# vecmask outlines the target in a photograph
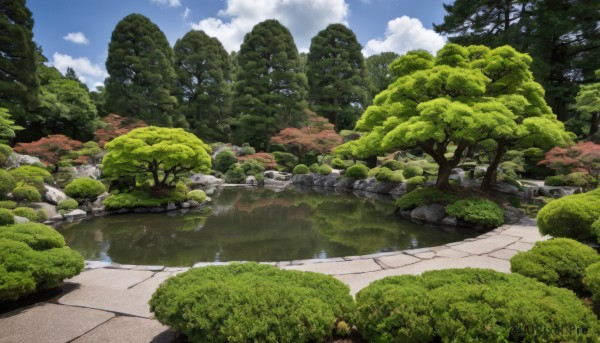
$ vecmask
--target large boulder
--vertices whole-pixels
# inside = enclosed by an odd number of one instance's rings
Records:
[[[250,175],[246,177],[245,184],[251,186],[257,186],[258,184],[258,183],[255,176],[254,175]]]
[[[14,215],[14,223],[16,224],[20,224],[30,222],[30,220],[29,219],[24,217]]]
[[[45,191],[44,197],[46,201],[52,204],[57,205],[60,201],[65,200],[68,198],[65,193],[60,190],[60,189],[47,185],[45,185],[46,193]]]
[[[333,175],[329,174],[331,175],[315,175],[314,180],[314,184],[315,186],[326,187],[334,187],[339,177],[339,175]]]
[[[314,174],[296,174],[292,176],[291,180],[293,184],[297,185],[301,185],[310,186],[314,184],[315,176]],[[266,173],[265,176],[266,177]]]
[[[460,183],[465,179],[465,172],[463,169],[459,168],[455,168],[451,169],[449,177],[450,180],[454,180]]]
[[[292,184],[292,181],[280,181],[267,178],[265,178],[264,181],[264,186],[276,189],[281,189],[281,190],[286,188]]]
[[[524,217],[526,216],[526,213],[522,210],[511,206],[504,209],[504,222],[508,224],[514,224],[518,222]]]
[[[550,186],[540,186],[539,189],[539,195],[547,197],[551,197],[558,198],[565,196],[582,192],[581,188],[573,187]]]
[[[377,182],[376,179],[371,177],[371,178],[364,179],[362,180],[358,180],[354,183],[353,188],[358,191],[364,191],[371,192],[374,186]]]
[[[273,170],[268,170],[263,173],[266,179],[267,178],[272,179],[280,181],[288,181],[293,178],[291,177],[293,176],[291,173],[281,172]]]
[[[399,197],[406,194],[407,192],[407,185],[406,183],[402,183],[398,185],[389,192],[389,194],[395,197]]]
[[[431,205],[426,205],[418,207],[411,212],[411,219],[425,222],[434,223],[440,223],[446,217],[445,210],[444,206],[437,204],[429,204]]]
[[[37,157],[15,153],[14,153],[10,155],[5,163],[5,167],[8,169],[11,169],[19,167],[23,165],[30,165],[36,163],[41,163],[40,159]]]
[[[74,173],[73,178],[90,178],[96,180],[100,179],[101,171],[96,165],[80,165],[82,166],[77,166],[73,167],[73,169]]]
[[[520,188],[516,186],[515,185],[503,182],[498,182],[495,186],[496,190],[503,193],[511,195],[522,196],[522,192],[518,189]]]
[[[88,214],[86,212],[80,209],[77,209],[63,215],[64,218],[67,219],[71,219],[84,217]]]
[[[29,206],[30,207],[37,210],[42,210],[45,214],[47,218],[51,218],[58,215],[59,216],[56,206],[50,204],[46,202],[33,202],[35,203],[30,203]]]
[[[397,188],[399,184],[395,183],[377,182],[376,182],[368,191],[379,194],[390,194],[391,191]]]
[[[354,189],[354,185],[357,180],[358,179],[343,177],[339,179],[338,180],[334,187],[344,189]]]
[[[212,175],[206,175],[198,173],[197,174],[193,174],[190,176],[190,180],[195,184],[202,187],[212,187],[224,184],[224,180],[218,178]]]

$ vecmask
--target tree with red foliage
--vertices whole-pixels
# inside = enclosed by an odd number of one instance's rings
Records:
[[[58,162],[60,161],[61,157],[75,150],[83,148],[83,143],[77,140],[72,139],[64,135],[50,135],[41,139],[30,143],[19,143],[12,149],[18,153],[25,154],[38,157],[45,165],[53,165],[56,171],[58,168]]]
[[[103,125],[102,123],[101,127],[95,130],[95,139],[99,144],[102,148],[106,142],[108,142],[119,136],[123,135],[136,128],[144,127],[148,126],[144,122],[140,120],[123,117],[113,113],[111,113],[102,119]]]
[[[253,159],[260,163],[266,169],[275,169],[277,165],[277,164],[276,160],[272,154],[263,152],[259,152],[254,154],[241,156],[237,156],[237,160],[240,162],[244,162],[244,161]]]
[[[301,129],[293,128],[286,128],[282,130],[270,140],[274,143],[282,144],[288,148],[290,153],[298,157],[302,164],[305,156],[311,152],[315,152],[321,154],[329,152],[338,145],[342,143],[342,137],[333,130],[333,124],[328,123],[328,120],[315,114],[314,112],[309,112],[309,123],[306,127]]]
[[[561,174],[567,174],[573,171],[583,171],[597,178],[600,173],[600,144],[596,144],[588,141],[579,143],[576,145],[566,148],[556,147],[547,152],[544,159],[537,164],[541,165],[545,165]]]

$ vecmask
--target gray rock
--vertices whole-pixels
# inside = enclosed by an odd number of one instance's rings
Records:
[[[448,216],[449,217],[445,217],[441,222],[441,224],[446,225],[456,226],[458,223],[458,221],[456,217]]]
[[[410,219],[412,211],[410,210],[399,210],[397,213],[400,217],[406,219]]]
[[[446,217],[445,210],[444,206],[437,204],[429,204],[431,205],[426,205],[418,207],[411,212],[411,219],[421,221],[432,223],[439,223]]]
[[[407,184],[405,183],[403,183],[396,186],[396,187],[389,192],[389,194],[395,197],[399,197],[407,193]]]
[[[30,165],[36,163],[41,163],[40,159],[37,157],[15,153],[13,153],[8,157],[6,163],[5,161],[5,165],[7,169],[11,169],[16,168],[23,165]]]
[[[315,175],[314,178],[314,184],[315,186],[324,187],[334,187],[339,177],[339,175],[334,175],[330,174],[330,175],[323,176],[325,175]]]
[[[336,188],[347,189],[354,189],[354,184],[357,180],[353,178],[349,178],[343,177],[339,179],[338,180],[335,185]]]
[[[101,207],[103,202],[110,194],[106,192],[99,196],[91,203],[91,207]]]
[[[73,178],[90,178],[95,180],[99,179],[101,174],[101,170],[95,165],[80,165],[82,166],[77,166],[73,167],[73,169],[74,173]]]
[[[267,178],[265,178],[264,181],[264,186],[278,189],[282,189],[286,188],[292,184],[292,181],[280,181]]]
[[[188,203],[190,207],[197,207],[201,204],[200,203],[194,200],[188,200],[187,203]],[[208,196],[206,201],[210,201],[209,200]]]
[[[539,195],[549,197],[559,198],[565,196],[578,193],[581,193],[581,189],[576,187],[572,187],[550,186],[541,186],[539,189]]]
[[[522,193],[517,186],[503,182],[498,182],[495,187],[497,190],[503,193],[520,196],[522,195]]]
[[[246,177],[245,184],[248,185],[253,186],[257,186],[258,184],[258,183],[254,175],[250,175]]]
[[[74,218],[84,217],[88,214],[84,211],[79,209],[77,209],[63,215],[65,216],[62,216],[67,219]]]
[[[390,194],[390,192],[400,185],[396,183],[376,182],[371,189],[368,190],[368,191],[379,194]]]
[[[59,215],[55,206],[45,202],[37,202],[29,204],[29,206],[37,210],[41,210],[45,213],[47,218],[51,218],[57,215],[60,217],[59,220],[62,220],[62,216]]]
[[[177,209],[177,205],[176,207],[175,203],[168,203],[168,204],[166,208],[167,211],[169,211]]]
[[[508,224],[514,224],[518,222],[524,217],[526,216],[526,213],[522,210],[511,206],[504,209],[504,222]]]
[[[465,178],[465,171],[460,168],[453,168],[450,172],[450,174],[449,179],[452,180],[458,181],[460,184]]]
[[[15,215],[14,217],[14,221],[16,224],[25,223],[29,222],[30,220],[24,217],[18,216]]]
[[[371,190],[377,182],[375,178],[371,177],[372,178],[362,179],[356,180],[353,184],[353,186],[354,190],[361,191],[371,191]]]
[[[97,215],[102,213],[106,211],[106,208],[103,206],[99,206],[101,207],[95,207],[91,209],[92,214]]]
[[[224,180],[223,180],[211,175],[207,175],[196,173],[198,174],[193,174],[189,177],[193,183],[202,187],[212,186],[216,186],[221,185],[225,183]]]
[[[187,202],[183,202],[181,205],[181,208],[186,209],[190,207],[190,206],[189,202],[185,201]]]
[[[45,185],[46,193],[45,191],[44,197],[46,201],[52,204],[57,205],[59,201],[65,200],[68,198],[64,192],[63,192],[59,189],[51,186]]]
[[[310,186],[314,184],[315,176],[314,174],[297,174],[292,176],[291,181],[293,184],[297,185],[301,185]],[[266,178],[265,181],[267,180]]]
[[[466,179],[461,182],[461,186],[462,186],[466,188],[479,188],[481,185],[481,180],[474,180]]]
[[[62,215],[58,214],[56,215],[55,215],[49,218],[48,221],[53,222],[62,221],[63,219]]]

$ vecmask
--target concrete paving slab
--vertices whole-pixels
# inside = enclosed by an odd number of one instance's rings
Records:
[[[380,263],[389,268],[396,268],[400,267],[421,261],[420,259],[410,255],[402,254],[397,255],[382,257],[377,259]]]
[[[340,262],[322,263],[299,265],[285,266],[281,269],[297,270],[317,272],[332,275],[340,275],[354,273],[362,273],[375,271],[383,269],[372,259],[359,259],[361,260],[346,261]]]
[[[488,254],[486,255],[493,257],[506,260],[510,260],[514,255],[518,253],[518,251],[509,249],[502,249]]]
[[[530,250],[533,246],[535,244],[529,243],[527,243],[519,241],[506,247],[508,249],[510,249],[520,251],[526,251]]]
[[[523,238],[527,237],[534,238],[540,238],[542,237],[539,231],[539,229],[535,226],[534,226],[515,225],[507,229],[502,232],[502,235],[506,235],[519,237]]]
[[[52,304],[48,303],[40,303],[42,304],[9,313],[0,319],[0,343],[14,343],[19,342],[34,343],[38,343],[68,342],[80,336],[113,318],[114,314],[98,310]]]
[[[438,257],[451,257],[458,258],[467,256],[470,254],[461,251],[450,248],[446,248],[436,251],[437,258]]]
[[[154,273],[150,271],[137,271],[114,269],[95,269],[93,270],[86,271],[70,279],[65,280],[65,282],[76,283],[80,284],[82,286],[91,285],[95,287],[103,287],[115,290],[124,290],[147,279],[153,275]]]
[[[430,252],[426,252],[414,254],[414,256],[420,259],[431,259],[435,257],[436,257],[436,252],[432,251],[428,251]]]
[[[166,343],[175,341],[176,334],[167,327],[162,325],[156,320],[124,316],[120,316],[112,319],[73,341],[73,343],[103,343],[107,342],[116,343]]]
[[[290,265],[297,265],[312,264],[323,263],[340,262],[344,261],[344,259],[340,257],[336,257],[338,258],[315,259],[314,259],[293,260]]]
[[[476,255],[487,253],[504,248],[509,245],[519,240],[519,237],[511,236],[507,236],[499,234],[498,235],[474,241],[468,242],[458,245],[452,246],[453,249]]]

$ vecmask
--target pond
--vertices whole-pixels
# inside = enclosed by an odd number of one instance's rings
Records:
[[[350,193],[336,193],[312,189],[291,189],[278,191],[262,188],[222,188],[212,195],[210,207],[185,213],[180,212],[109,215],[56,225],[57,230],[63,234],[68,245],[79,252],[88,260],[145,265],[190,266],[197,262],[240,261],[286,261],[298,259],[325,258],[367,254],[390,251],[435,246],[476,236],[481,233],[474,230],[456,228],[446,229],[438,227],[420,225],[394,216],[395,207],[391,198],[373,199],[358,197]]]

